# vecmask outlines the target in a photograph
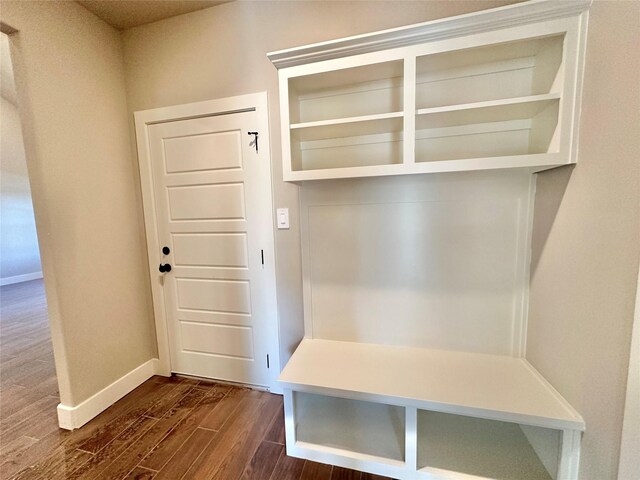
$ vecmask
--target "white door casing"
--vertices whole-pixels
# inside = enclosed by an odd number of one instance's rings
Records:
[[[249,95],[150,110],[135,113],[137,140],[160,368],[158,374],[167,375],[173,372],[275,388],[279,362],[274,246],[267,102],[266,92]],[[247,132],[259,132],[259,150],[249,143],[255,138]],[[172,264],[171,272],[160,273],[159,264]],[[161,252],[165,245],[171,250],[167,256]]]

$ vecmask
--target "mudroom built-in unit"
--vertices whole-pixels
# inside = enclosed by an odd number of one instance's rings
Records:
[[[527,360],[527,319],[536,172],[576,164],[581,91],[589,1],[528,1],[491,10],[270,53],[279,76],[283,180],[299,184],[305,337],[279,376],[284,391],[287,454],[399,479],[472,479],[477,478],[578,480],[581,435],[586,427],[583,418]]]

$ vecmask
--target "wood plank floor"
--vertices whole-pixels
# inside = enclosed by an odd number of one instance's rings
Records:
[[[155,377],[149,380],[83,427],[73,432],[58,429],[55,406],[59,403],[42,280],[1,287],[0,361],[0,479],[36,479],[40,480],[79,479],[178,480],[182,479],[251,480],[379,480],[385,478],[289,457],[285,454],[282,397],[268,393],[206,381],[175,377]]]

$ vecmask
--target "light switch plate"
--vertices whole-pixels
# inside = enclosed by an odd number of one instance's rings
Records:
[[[277,210],[277,228],[280,229],[289,229],[289,212],[288,208],[280,208],[278,209]]]

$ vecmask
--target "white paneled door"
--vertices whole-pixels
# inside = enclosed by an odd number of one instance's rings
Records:
[[[268,149],[263,148],[268,131],[261,131],[260,113],[253,109],[243,111],[145,124],[151,185],[155,216],[156,242],[149,242],[149,247],[159,250],[149,254],[152,278],[161,292],[172,372],[257,385],[270,386],[269,366],[277,357],[277,337],[270,168]],[[254,143],[255,135],[248,132],[258,132],[259,150]]]

